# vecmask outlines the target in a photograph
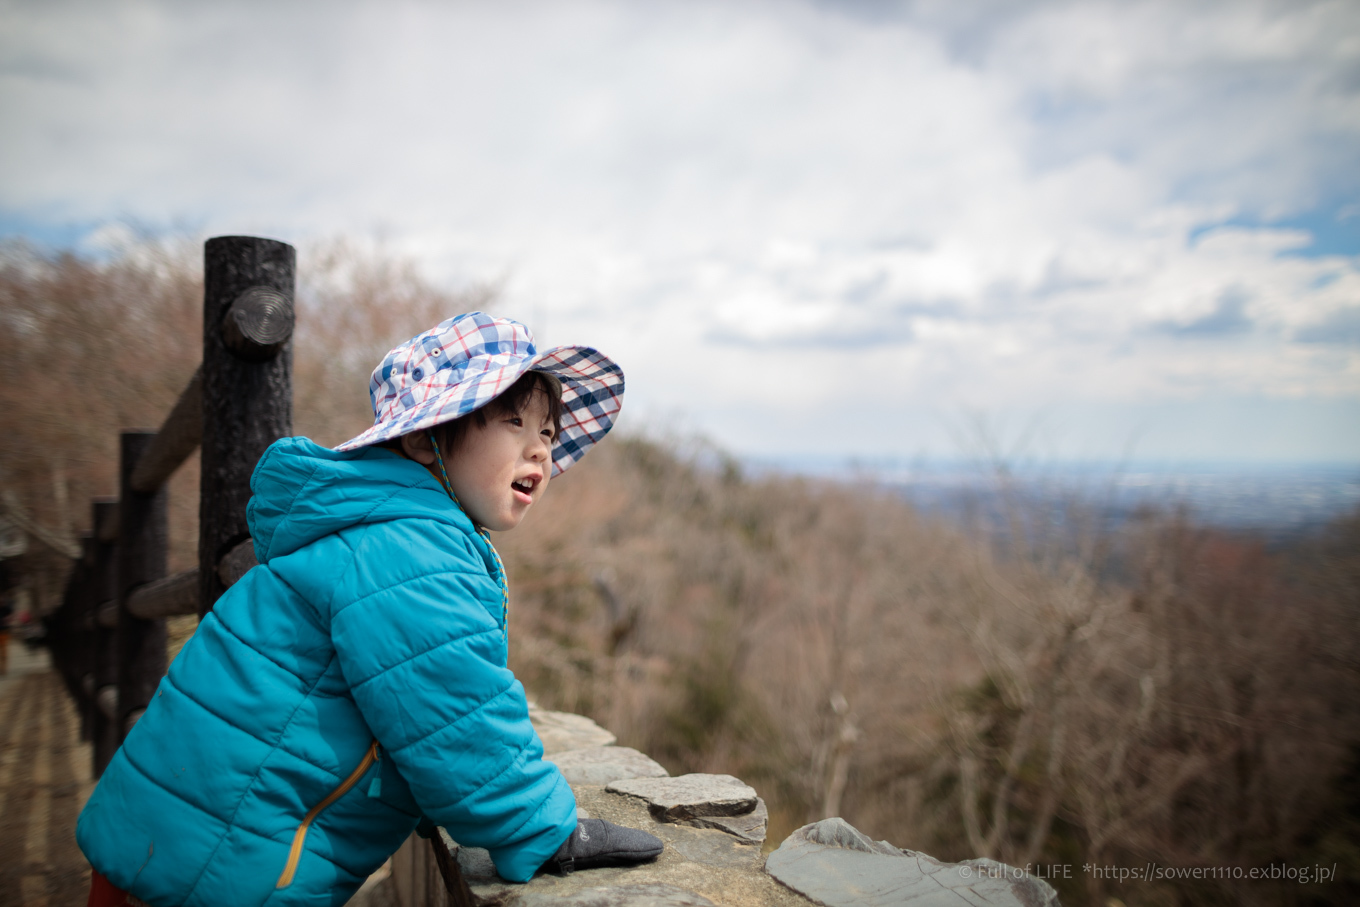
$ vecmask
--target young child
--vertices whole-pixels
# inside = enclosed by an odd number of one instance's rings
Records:
[[[369,383],[376,424],[332,451],[303,438],[280,439],[265,452],[252,476],[248,521],[259,564],[221,598],[173,663],[151,704],[113,758],[78,821],[77,840],[95,870],[91,902],[121,903],[127,895],[155,906],[342,904],[426,817],[463,845],[487,847],[502,877],[524,882],[546,863],[563,868],[652,858],[662,850],[658,838],[591,819],[578,822],[573,792],[543,751],[529,720],[524,690],[507,668],[506,574],[486,531],[514,529],[548,485],[608,432],[621,407],[625,380],[619,366],[592,348],[566,346],[538,354],[524,325],[474,312],[451,319],[389,352]]]

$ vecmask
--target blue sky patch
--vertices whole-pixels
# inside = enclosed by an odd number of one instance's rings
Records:
[[[71,222],[57,223],[35,220],[10,212],[0,210],[0,239],[8,240],[21,239],[44,251],[67,250],[77,248],[88,235],[101,224],[96,222],[75,223]]]
[[[1360,202],[1336,202],[1285,218],[1269,220],[1247,215],[1238,215],[1225,220],[1197,226],[1190,231],[1187,240],[1189,246],[1194,247],[1202,236],[1224,227],[1234,227],[1250,229],[1285,229],[1306,231],[1313,239],[1306,245],[1280,252],[1280,257],[1318,258],[1332,256],[1350,257],[1360,255]]]

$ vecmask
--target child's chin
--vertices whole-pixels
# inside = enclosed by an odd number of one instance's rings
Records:
[[[518,509],[518,507],[514,513],[499,515],[494,519],[482,524],[490,531],[503,532],[516,528],[523,518],[528,508]]]

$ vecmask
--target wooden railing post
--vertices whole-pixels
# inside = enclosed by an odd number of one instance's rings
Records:
[[[73,561],[59,607],[45,618],[47,646],[51,655],[52,666],[59,674],[81,717],[80,740],[89,740],[91,731],[89,702],[94,689],[95,648],[97,644],[97,628],[94,622],[94,584],[91,580],[94,563],[94,539],[90,533],[82,533],[80,537],[81,556]]]
[[[118,729],[120,742],[146,707],[167,668],[165,619],[145,619],[134,616],[127,608],[128,597],[138,587],[164,577],[167,571],[168,551],[168,492],[165,485],[145,493],[133,489],[132,476],[140,457],[156,438],[155,432],[123,432],[120,436],[120,479],[119,536],[117,550],[118,662]]]
[[[75,568],[81,582],[70,590],[75,600],[72,618],[81,642],[75,653],[67,656],[69,663],[68,684],[72,685],[71,694],[80,719],[79,738],[83,743],[93,740],[95,706],[93,700],[97,685],[97,654],[99,629],[97,619],[98,601],[96,597],[97,585],[92,579],[98,541],[92,532],[81,536],[82,556]],[[58,661],[58,653],[53,649],[53,659]]]
[[[292,335],[295,261],[295,249],[286,243],[253,237],[228,236],[209,239],[205,245],[204,345],[202,371],[202,419],[199,569],[199,615],[205,615],[227,587],[217,569],[223,558],[248,537],[245,515],[251,473],[268,444],[292,432]]]
[[[71,578],[64,593],[62,605],[49,621],[48,644],[53,664],[61,674],[80,716],[79,736],[82,741],[92,740],[94,711],[92,700],[95,693],[98,638],[97,611],[99,603],[96,597],[98,590],[93,575],[97,542],[92,533],[81,534],[82,557],[73,564]]]
[[[93,777],[99,778],[120,743],[119,724],[117,717],[118,643],[116,626],[108,626],[99,620],[100,608],[115,599],[115,540],[99,533],[98,529],[116,517],[118,502],[104,497],[93,502],[93,525],[97,530],[92,534],[93,558],[89,596],[93,599],[92,610],[97,636],[95,649],[94,680],[90,713],[93,756]]]
[[[291,340],[294,323],[295,250],[286,243],[253,237],[217,237],[205,243],[204,358],[200,370],[190,381],[158,432],[123,432],[120,441],[120,500],[95,500],[92,531],[67,586],[57,659],[82,712],[82,732],[93,739],[93,775],[99,777],[152,697],[167,667],[165,615],[209,612],[218,597],[256,563],[245,520],[250,475],[267,445],[292,431]],[[199,569],[167,577],[167,491],[164,483],[201,441]]]

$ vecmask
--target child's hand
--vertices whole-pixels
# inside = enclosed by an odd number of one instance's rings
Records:
[[[569,873],[577,869],[642,862],[656,857],[663,851],[663,844],[660,839],[648,833],[597,819],[583,819],[553,857],[546,862],[543,868]]]

